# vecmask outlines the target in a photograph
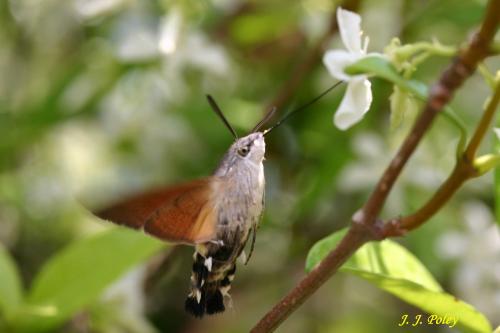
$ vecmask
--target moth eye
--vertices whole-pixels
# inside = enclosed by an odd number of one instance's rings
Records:
[[[243,157],[247,156],[249,152],[249,148],[246,146],[242,147],[238,149],[238,154]]]

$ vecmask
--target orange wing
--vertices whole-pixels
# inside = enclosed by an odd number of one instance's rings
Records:
[[[146,193],[122,201],[96,214],[100,218],[136,229],[143,229],[148,233],[161,239],[173,242],[181,242],[191,244],[201,243],[212,239],[215,235],[215,229],[217,218],[213,198],[219,184],[219,179],[210,177]]]

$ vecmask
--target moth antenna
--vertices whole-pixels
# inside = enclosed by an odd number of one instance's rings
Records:
[[[263,132],[263,135],[265,135],[272,131],[274,129],[278,127],[285,121],[293,115],[302,110],[305,109],[316,102],[332,90],[342,83],[344,82],[342,81],[338,81],[319,95],[303,105],[285,115],[284,117],[275,124]]]
[[[230,124],[215,101],[211,95],[207,94],[206,96],[209,103],[214,112],[218,115],[223,122],[227,128],[231,133],[235,139],[238,139],[238,135],[234,129]]]
[[[274,105],[271,110],[264,116],[262,120],[258,122],[254,128],[252,129],[250,133],[254,133],[258,131],[267,121],[273,117],[277,109]]]

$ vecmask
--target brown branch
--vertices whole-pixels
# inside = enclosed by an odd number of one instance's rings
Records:
[[[328,254],[319,265],[303,278],[301,282],[282,299],[258,322],[251,332],[272,332],[294,311],[337,271],[340,266],[360,247],[368,241],[384,239],[384,226],[377,218],[391,189],[403,168],[415,150],[424,135],[430,127],[434,118],[451,99],[455,91],[474,71],[478,63],[489,54],[489,46],[498,27],[500,19],[500,0],[490,0],[484,20],[478,33],[476,33],[468,46],[454,62],[444,71],[439,80],[431,90],[425,107],[409,134],[383,174],[365,205],[353,217],[353,222],[348,232],[337,247]],[[462,182],[454,182],[443,185],[436,195],[443,203],[450,198],[452,193],[460,186]],[[451,177],[465,177],[464,172],[460,167],[453,172]],[[390,222],[389,227],[398,226]],[[433,214],[427,214],[428,219]],[[484,128],[481,124],[477,128]]]

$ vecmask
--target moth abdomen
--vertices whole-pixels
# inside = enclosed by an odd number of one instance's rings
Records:
[[[186,311],[196,317],[201,318],[206,314],[211,315],[225,311],[225,298],[229,298],[229,292],[236,268],[235,262],[229,261],[222,261],[216,260],[211,256],[202,256],[199,252],[195,252],[194,258],[193,269],[191,277],[191,290],[186,300],[185,305]],[[216,257],[218,251],[214,253],[214,257]],[[220,250],[226,251],[223,246]]]

